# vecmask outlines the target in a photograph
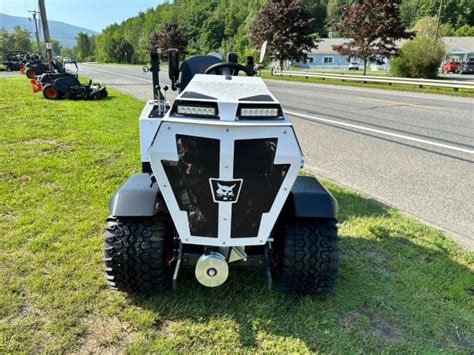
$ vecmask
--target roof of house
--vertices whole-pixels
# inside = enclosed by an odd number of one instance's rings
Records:
[[[474,52],[474,37],[441,37],[442,42],[445,44],[446,50],[448,52]],[[339,45],[344,43],[350,40],[349,38],[322,38],[318,45],[317,49],[313,49],[310,54],[321,54],[336,53],[332,48],[333,45]],[[406,40],[399,41],[399,45],[403,44]]]
[[[474,37],[442,37],[442,40],[445,45],[446,49],[447,52],[454,51],[470,52],[474,52]]]

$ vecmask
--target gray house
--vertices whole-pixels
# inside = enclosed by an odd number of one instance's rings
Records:
[[[446,56],[445,61],[453,60],[462,62],[467,61],[471,58],[474,58],[474,37],[442,37],[442,40],[445,46],[446,52]]]
[[[318,44],[317,48],[308,53],[306,62],[300,61],[290,61],[286,64],[290,66],[294,65],[302,68],[325,69],[344,69],[348,67],[349,63],[349,58],[338,53],[332,49],[332,45],[339,45],[350,40],[346,38],[323,38]],[[460,61],[466,61],[470,58],[474,58],[474,37],[442,37],[441,39],[445,46],[446,50],[446,61],[452,59]],[[368,64],[372,70],[383,69],[387,69],[388,65],[388,59],[383,65]],[[358,58],[352,58],[351,62],[358,62],[362,65],[362,60]],[[399,45],[402,45],[404,41],[400,41]]]
[[[345,56],[341,55],[332,49],[332,45],[338,45],[348,41],[350,39],[344,38],[323,38],[318,44],[317,48],[308,53],[306,62],[301,62],[299,61],[290,63],[293,65],[296,65],[302,68],[332,69],[336,69],[345,68],[349,65],[349,58]],[[353,60],[360,61],[354,57]]]

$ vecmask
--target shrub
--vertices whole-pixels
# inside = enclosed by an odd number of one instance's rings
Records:
[[[455,30],[454,35],[457,36],[474,36],[474,26],[471,26],[466,24]]]
[[[406,42],[401,48],[397,56],[392,59],[390,65],[390,71],[392,75],[413,78],[436,78],[440,66],[445,53],[443,44],[435,39],[431,38],[421,37]]]

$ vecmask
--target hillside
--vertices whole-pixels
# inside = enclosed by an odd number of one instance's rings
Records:
[[[59,42],[63,47],[68,48],[75,46],[75,37],[79,32],[83,32],[89,35],[94,35],[98,34],[97,32],[62,22],[49,20],[49,24],[51,37]],[[31,32],[32,39],[34,36],[34,22],[30,21],[28,18],[24,17],[11,16],[6,14],[0,13],[0,27],[5,27],[8,31],[12,31],[15,26],[19,26],[26,29]],[[40,33],[40,39],[42,36]]]
[[[254,22],[257,13],[267,0],[175,0],[171,2],[166,2],[131,17],[119,24],[115,23],[105,28],[96,40],[96,51],[97,59],[106,62],[119,61],[115,56],[117,44],[122,40],[126,41],[133,49],[133,62],[145,62],[148,56],[146,46],[151,33],[160,29],[165,23],[174,22],[179,25],[188,44],[186,49],[188,54],[218,51],[221,47],[226,52],[235,51],[242,55],[250,53],[252,46],[249,36],[250,28]],[[352,0],[301,0],[304,5],[312,14],[314,18],[314,33],[321,37],[326,37],[331,31],[331,25],[339,16],[338,7]],[[463,25],[474,25],[474,0],[443,0],[441,23],[455,30]],[[413,26],[417,20],[426,16],[436,16],[440,0],[400,0],[400,14],[403,22],[409,27]]]

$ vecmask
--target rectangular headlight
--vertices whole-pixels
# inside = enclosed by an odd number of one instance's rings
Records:
[[[211,106],[197,106],[181,105],[177,105],[177,109],[176,110],[177,114],[183,115],[204,116],[208,116],[206,117],[213,116],[211,117],[216,116],[216,108]]]
[[[276,117],[279,115],[278,108],[242,108],[241,111],[241,117]]]

